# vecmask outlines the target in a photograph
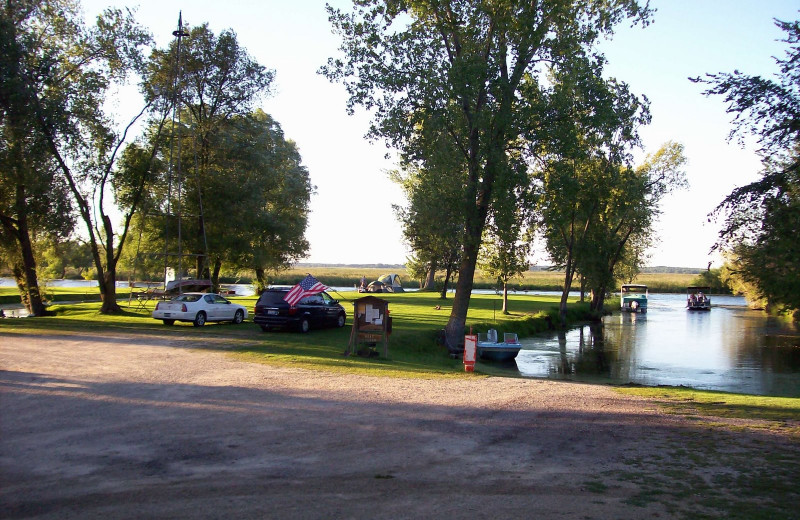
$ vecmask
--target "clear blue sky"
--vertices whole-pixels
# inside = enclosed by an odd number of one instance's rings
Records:
[[[220,1],[198,0],[184,3],[172,0],[139,3],[136,18],[152,32],[161,46],[168,43],[182,9],[184,21],[193,25],[208,22],[215,32],[232,27],[242,45],[262,64],[276,71],[276,93],[264,101],[262,107],[280,122],[287,137],[296,141],[317,191],[312,198],[310,224],[306,235],[311,245],[309,261],[329,263],[404,263],[407,253],[391,205],[404,202],[400,190],[389,181],[385,172],[395,165],[384,157],[387,151],[382,143],[370,144],[363,139],[370,118],[365,114],[345,115],[345,90],[315,73],[338,50],[339,40],[331,33],[323,1],[305,0]],[[773,25],[773,18],[792,20],[799,18],[797,0],[652,0],[651,5],[657,9],[653,23],[646,29],[619,27],[613,40],[601,44],[609,62],[606,73],[630,84],[634,92],[648,96],[654,121],[642,131],[646,152],[654,152],[667,139],[684,143],[689,161],[687,173],[691,188],[666,199],[658,228],[659,239],[649,265],[705,267],[708,261],[720,262],[708,255],[719,225],[707,222],[706,216],[734,187],[756,180],[760,164],[751,147],[747,150],[726,141],[731,119],[721,100],[701,96],[702,87],[689,82],[687,77],[737,69],[748,74],[770,75],[776,71],[772,56],[782,56],[786,45],[775,41],[784,35]],[[93,18],[102,8],[137,4],[119,1],[82,1],[86,15]],[[120,113],[136,111],[135,103],[120,102]],[[549,262],[541,250],[531,260],[542,265]],[[350,2],[338,0],[333,3],[347,8]]]

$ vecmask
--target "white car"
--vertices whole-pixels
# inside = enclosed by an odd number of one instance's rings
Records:
[[[152,318],[161,320],[167,325],[173,325],[175,321],[192,322],[195,327],[203,326],[207,321],[230,321],[238,325],[248,317],[247,309],[243,306],[231,302],[222,296],[214,293],[185,293],[169,301],[158,303],[152,314]]]

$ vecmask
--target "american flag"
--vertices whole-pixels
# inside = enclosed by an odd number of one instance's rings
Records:
[[[329,288],[324,285],[312,276],[309,273],[301,282],[296,285],[288,292],[284,298],[284,300],[288,302],[290,306],[294,306],[303,298],[310,295],[317,294]]]

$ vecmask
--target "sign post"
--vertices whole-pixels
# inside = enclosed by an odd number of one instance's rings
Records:
[[[465,341],[464,356],[463,360],[466,372],[473,372],[476,359],[477,347],[477,335],[465,335]]]

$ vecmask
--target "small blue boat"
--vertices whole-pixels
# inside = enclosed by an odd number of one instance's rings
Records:
[[[516,333],[505,333],[502,343],[498,341],[498,335],[496,330],[491,329],[486,333],[478,333],[477,352],[478,356],[482,359],[490,361],[509,361],[515,359],[519,352],[522,346],[519,341]]]

